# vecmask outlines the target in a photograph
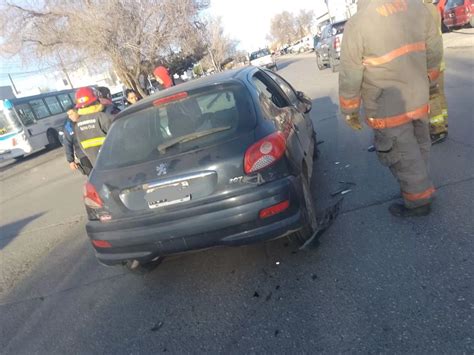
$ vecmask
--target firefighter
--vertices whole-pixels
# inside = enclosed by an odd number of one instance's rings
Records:
[[[68,118],[65,123],[63,133],[64,131],[64,146],[66,158],[67,161],[71,170],[79,170],[83,174],[88,176],[92,170],[92,166],[89,160],[82,150],[75,136],[75,132],[74,128],[76,123],[79,121],[80,117],[75,107],[71,105],[70,107],[67,107],[66,111]]]
[[[444,90],[444,79],[445,63],[444,58],[441,63],[440,74],[438,80],[438,88],[433,95],[430,96],[430,131],[432,143],[433,144],[440,142],[446,139],[448,132],[448,116],[447,103]],[[439,11],[433,4],[433,0],[423,0],[424,4],[430,12],[439,30],[439,35],[442,39],[441,25],[442,21]]]
[[[421,1],[409,0],[358,0],[358,13],[348,21],[345,28],[341,51],[341,69],[339,77],[339,94],[340,106],[346,122],[352,128],[358,131],[362,128],[359,117],[360,106],[363,101],[367,124],[374,129],[374,144],[381,164],[388,167],[399,182],[404,203],[392,203],[388,209],[392,215],[400,217],[423,216],[431,212],[431,203],[435,190],[429,175],[428,159],[431,145],[428,119],[430,90],[435,93],[442,55],[442,41],[432,17]]]
[[[75,95],[76,101],[76,105],[80,118],[75,126],[76,138],[79,142],[82,149],[89,159],[93,166],[95,164],[98,153],[105,139],[107,133],[112,123],[113,117],[110,113],[104,111],[104,105],[100,103],[99,99],[94,90],[89,87],[84,87],[77,90]]]

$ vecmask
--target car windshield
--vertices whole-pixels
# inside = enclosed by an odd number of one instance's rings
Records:
[[[343,22],[341,22],[333,24],[332,28],[333,34],[334,35],[342,34],[344,32],[344,28],[346,23],[345,21]]]
[[[251,61],[271,54],[269,50],[267,49],[263,49],[256,52],[254,52],[250,55],[250,59]]]
[[[18,132],[21,127],[18,121],[12,117],[13,111],[9,110],[5,112],[4,111],[0,111],[0,136],[10,133],[14,132]]]
[[[446,9],[451,9],[460,6],[464,5],[464,0],[448,0],[447,4],[446,5]]]
[[[248,98],[245,90],[238,85],[222,86],[191,93],[186,98],[157,106],[148,106],[143,109],[118,118],[113,125],[101,150],[96,166],[99,170],[129,166],[160,158],[172,154],[176,154],[211,145],[235,135],[239,130],[255,126],[255,120],[249,108]]]

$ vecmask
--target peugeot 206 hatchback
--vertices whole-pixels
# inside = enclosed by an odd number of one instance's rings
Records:
[[[308,113],[311,109],[311,102],[303,93],[295,91],[286,81],[274,73],[254,67],[245,68],[222,73],[176,86],[140,101],[117,116],[102,147],[95,167],[84,189],[84,200],[88,216],[87,231],[99,261],[105,265],[123,264],[132,270],[142,270],[158,263],[164,256],[221,245],[235,246],[273,239],[293,234],[302,243],[317,229],[313,203],[309,189],[314,156],[317,151],[315,142],[316,138]]]

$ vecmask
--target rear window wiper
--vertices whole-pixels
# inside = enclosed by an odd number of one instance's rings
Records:
[[[231,129],[231,126],[227,126],[223,127],[219,127],[203,131],[200,131],[189,134],[172,139],[170,141],[160,144],[157,149],[161,154],[165,153],[167,149],[175,145],[193,140],[209,135],[219,132]]]

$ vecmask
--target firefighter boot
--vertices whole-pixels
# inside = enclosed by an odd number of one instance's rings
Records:
[[[427,216],[431,211],[431,204],[425,204],[425,205],[414,208],[408,208],[402,203],[394,203],[389,206],[389,210],[392,215],[398,217],[416,217]]]

